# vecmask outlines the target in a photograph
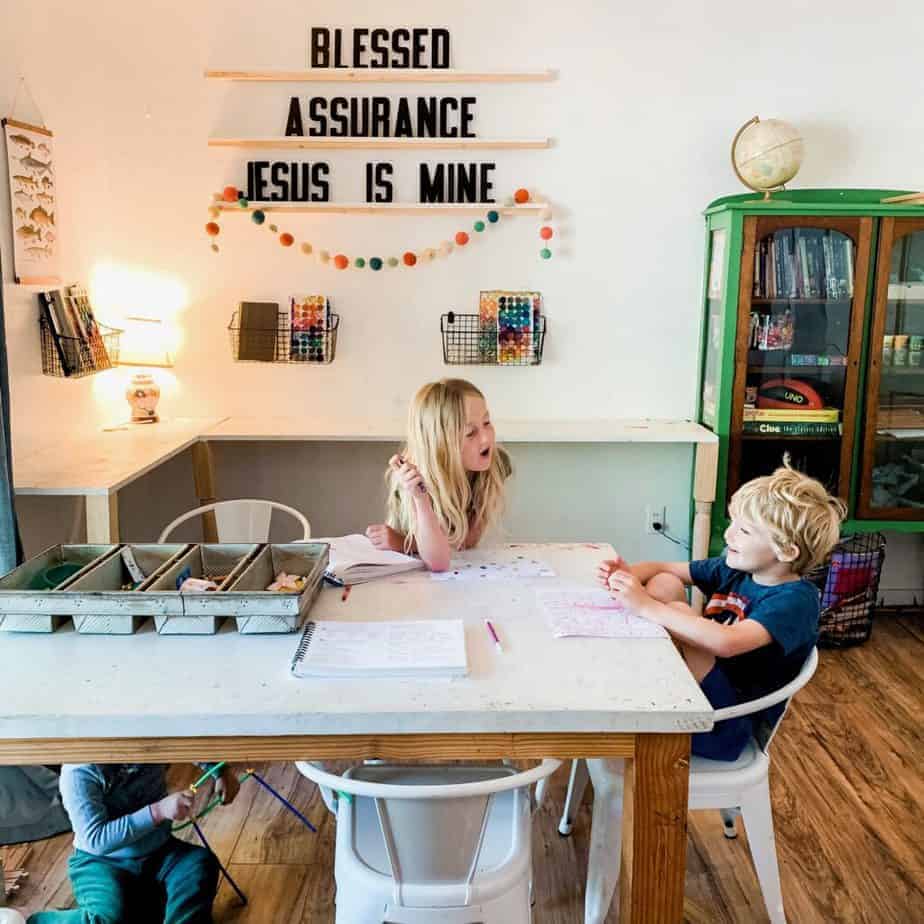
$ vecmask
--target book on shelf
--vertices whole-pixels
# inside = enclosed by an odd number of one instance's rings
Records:
[[[752,421],[822,423],[837,423],[840,418],[840,410],[836,408],[810,409],[791,409],[745,407],[743,417],[744,421]]]
[[[239,327],[238,340],[238,360],[275,361],[277,352],[277,332],[279,325],[279,305],[275,302],[258,302],[244,301],[239,303],[238,312]]]
[[[841,435],[842,427],[840,423],[827,422],[784,421],[744,420],[743,425],[743,434],[791,436],[805,436],[832,437]]]
[[[755,248],[752,297],[775,299],[847,299],[853,296],[853,242],[845,235],[820,229],[794,228],[780,231],[761,240]]]
[[[95,370],[102,370],[111,368],[112,364],[89,298],[85,288],[80,285],[71,285],[64,291],[64,299],[69,302],[76,317],[84,339],[88,347],[90,355],[90,366]]]

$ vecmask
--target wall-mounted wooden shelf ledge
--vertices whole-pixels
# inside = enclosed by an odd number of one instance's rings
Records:
[[[349,214],[406,215],[448,215],[483,214],[487,211],[493,210],[506,217],[522,214],[535,215],[550,207],[547,202],[531,202],[524,205],[504,206],[494,203],[456,204],[405,203],[283,203],[250,201],[249,205],[243,208],[235,203],[214,203],[221,211],[247,213],[255,210],[280,213]]]
[[[204,76],[208,79],[267,82],[344,82],[367,83],[383,82],[402,83],[416,82],[425,83],[512,83],[549,82],[557,79],[557,72],[549,69],[522,71],[470,71],[451,69],[403,69],[377,68],[373,69],[323,69],[301,70],[231,69],[207,69]]]
[[[446,149],[463,150],[546,149],[551,147],[551,138],[521,139],[449,138],[359,138],[355,137],[333,138],[317,138],[302,136],[284,136],[265,138],[209,138],[208,147],[229,147],[259,149],[297,149],[338,150],[342,149],[375,150],[407,149],[430,150]]]

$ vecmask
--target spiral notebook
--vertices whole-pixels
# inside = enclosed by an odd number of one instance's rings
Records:
[[[291,665],[291,672],[298,677],[334,678],[341,677],[457,677],[468,674],[463,620],[426,620],[416,621],[343,622],[339,621],[307,622]]]

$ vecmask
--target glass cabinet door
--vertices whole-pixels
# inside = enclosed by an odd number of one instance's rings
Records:
[[[729,497],[742,483],[776,469],[787,453],[793,466],[821,480],[831,492],[845,499],[849,496],[865,293],[872,223],[870,218],[786,217],[749,217],[745,225],[736,349],[736,368],[729,457]]]
[[[707,282],[704,357],[701,403],[701,420],[704,425],[715,431],[718,411],[719,384],[719,374],[722,355],[723,298],[727,235],[727,230],[717,229],[711,232],[709,267]]]
[[[863,474],[858,508],[861,516],[878,519],[924,519],[924,339],[924,219],[889,219],[882,222],[867,381],[867,416],[863,458]]]

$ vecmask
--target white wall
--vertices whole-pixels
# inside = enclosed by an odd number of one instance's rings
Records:
[[[487,393],[497,417],[691,416],[695,407],[703,208],[712,198],[737,190],[728,162],[728,143],[739,125],[754,114],[785,117],[804,132],[807,155],[796,185],[921,187],[924,125],[912,116],[920,69],[916,44],[895,40],[924,26],[920,3],[903,0],[875,10],[860,0],[774,3],[773,10],[721,0],[706,3],[496,2],[348,2],[337,5],[249,2],[143,4],[14,0],[0,34],[0,106],[11,100],[21,71],[56,137],[64,277],[96,282],[96,304],[116,317],[149,291],[169,293],[184,337],[162,404],[166,414],[304,413],[320,401],[352,417],[400,416],[418,384],[448,372],[441,362],[437,317],[448,308],[471,309],[483,287],[536,287],[544,293],[550,325],[545,361],[539,369],[464,369]],[[277,245],[240,215],[224,219],[220,255],[211,254],[203,230],[210,193],[228,183],[243,185],[245,154],[207,148],[208,135],[282,134],[289,92],[308,95],[309,86],[230,84],[203,80],[206,66],[303,68],[309,25],[445,25],[452,33],[454,66],[466,69],[557,68],[561,79],[549,85],[477,85],[476,130],[484,136],[553,136],[553,150],[493,154],[499,197],[523,184],[555,203],[554,259],[539,261],[538,222],[523,217],[502,222],[461,254],[410,270],[339,272]],[[79,382],[55,382],[39,375],[32,292],[13,286],[8,222],[0,221],[16,433],[87,426],[122,415],[119,372]],[[338,360],[330,367],[309,369],[232,364],[225,328],[237,300],[325,291],[343,318]],[[285,223],[298,237],[335,252],[384,256],[438,244],[458,227],[451,218],[299,217]],[[365,152],[331,153],[336,199],[357,201]],[[401,198],[413,201],[415,154],[395,151]],[[133,269],[158,274],[131,288],[106,292],[105,279]],[[633,470],[616,461],[614,491],[632,483]],[[647,469],[669,491],[671,462]],[[296,475],[291,461],[280,475],[285,484]],[[21,104],[16,114],[28,120],[37,114]],[[6,187],[0,190],[0,213],[7,211]],[[344,85],[327,85],[328,96],[344,92]],[[407,92],[449,92],[410,85]]]

